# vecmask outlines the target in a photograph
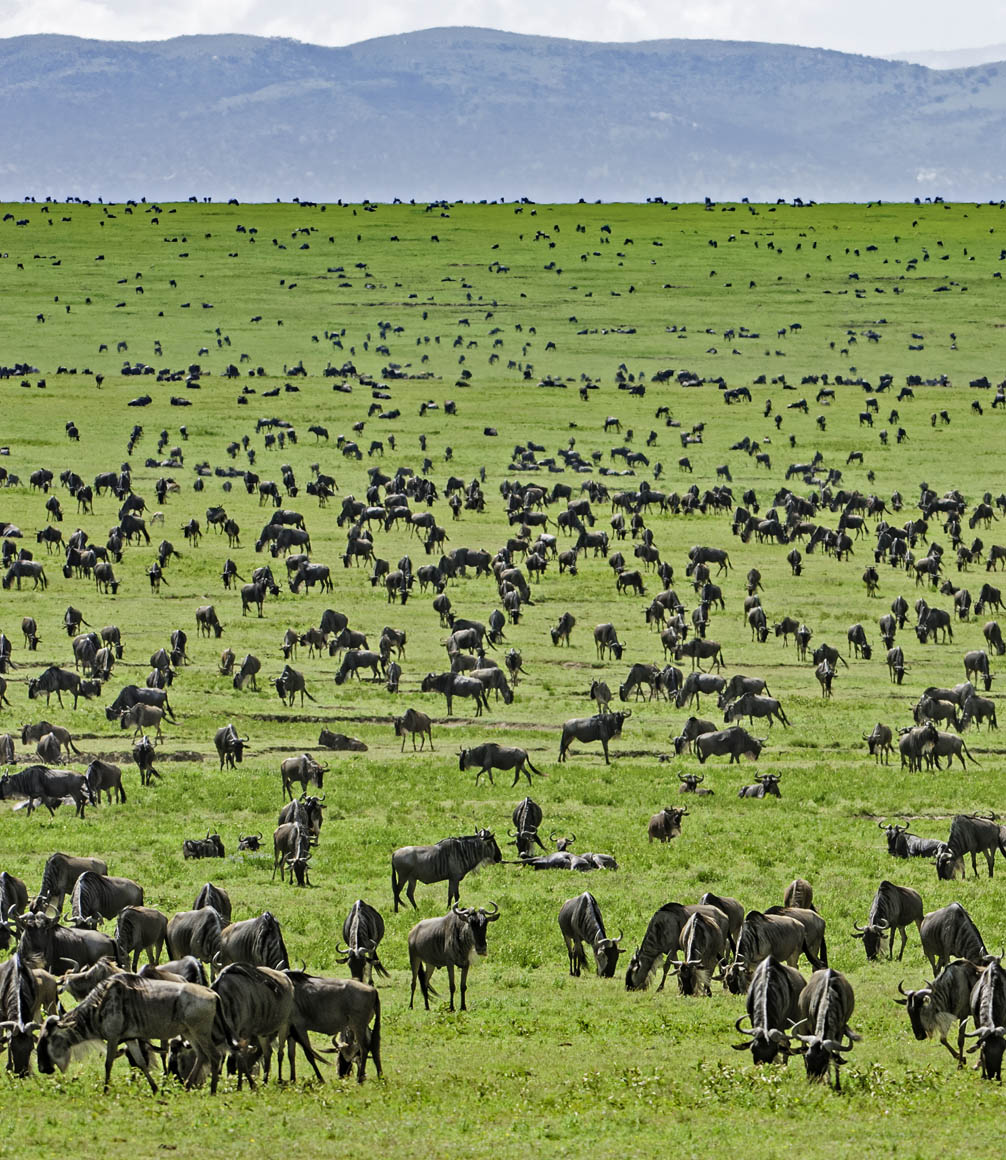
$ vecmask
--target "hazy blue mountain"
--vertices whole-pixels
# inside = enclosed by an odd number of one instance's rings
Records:
[[[309,199],[469,198],[607,199],[793,198],[815,199],[998,198],[1006,186],[1006,63],[943,72],[901,62],[782,45],[686,40],[609,44],[524,36],[473,28],[446,28],[377,39],[341,48],[243,36],[184,37],[162,42],[105,42],[50,35],[0,40],[0,97],[6,145],[0,158],[0,195],[178,198]]]
[[[989,63],[1006,61],[1006,44],[997,44],[974,48],[954,50],[924,50],[891,54],[889,59],[919,64],[935,69],[953,69],[968,68]]]

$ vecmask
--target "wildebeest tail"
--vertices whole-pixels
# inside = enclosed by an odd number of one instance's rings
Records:
[[[381,1016],[381,1004],[379,992],[375,992],[375,1019],[373,1028],[370,1039],[370,1052],[376,1070],[379,1076],[381,1073],[380,1050]]]
[[[397,913],[399,907],[401,888],[401,884],[397,876],[393,854],[391,869],[391,886],[393,895],[394,909]]]
[[[318,703],[316,699],[304,688],[303,692],[305,696],[314,703]]]
[[[970,752],[967,747],[962,738],[961,740],[962,750],[967,757],[972,761],[980,765],[980,762],[977,761]]]
[[[75,746],[72,740],[68,736],[67,743],[67,747],[73,751],[76,755],[82,755],[80,750]]]
[[[822,966],[826,968],[828,967],[828,956],[825,936],[823,932],[820,943],[820,958]],[[893,943],[893,930],[891,936]]]
[[[525,762],[528,768],[535,774],[542,777],[546,776],[543,772],[539,770],[534,766],[529,757],[525,757]],[[541,845],[540,841],[538,845]]]

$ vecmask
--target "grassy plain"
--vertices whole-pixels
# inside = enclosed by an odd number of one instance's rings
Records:
[[[917,597],[912,578],[883,566],[879,601],[868,600],[859,576],[873,555],[865,538],[847,563],[806,553],[803,577],[791,578],[783,548],[732,539],[729,513],[648,520],[688,606],[687,551],[696,542],[728,547],[734,565],[709,634],[722,641],[728,670],[764,675],[794,724],[774,729],[760,768],[782,772],[782,800],[738,801],[735,791],[756,769],[705,766],[715,797],[692,801],[682,837],[667,848],[646,843],[647,817],[671,799],[691,758],[658,763],[687,714],[663,703],[638,703],[607,768],[594,746],[556,764],[560,722],[590,712],[585,693],[593,675],[617,684],[631,662],[661,659],[638,597],[617,597],[606,561],[585,559],[575,580],[549,569],[520,625],[506,630],[529,672],[513,704],[480,720],[444,719],[443,701],[418,693],[422,674],[444,668],[443,632],[426,596],[390,607],[357,569],[342,569],[338,499],[365,491],[369,466],[421,468],[423,433],[437,483],[486,471],[487,514],[453,523],[442,500],[434,509],[456,545],[496,549],[509,534],[498,488],[510,470],[512,447],[533,438],[552,455],[570,442],[615,469],[602,420],[616,414],[662,471],[657,488],[711,487],[716,465],[729,463],[735,495],[752,486],[766,509],[788,465],[820,451],[850,489],[905,496],[907,519],[922,481],[975,498],[1002,490],[1003,415],[968,380],[1001,377],[1003,211],[1000,206],[552,206],[5,205],[0,226],[1,362],[37,368],[0,382],[2,463],[23,482],[3,491],[3,519],[20,525],[30,548],[46,514],[26,478],[38,465],[90,476],[124,462],[131,425],[145,427],[132,459],[134,486],[154,508],[154,481],[169,474],[182,488],[164,504],[164,533],[180,551],[157,598],[144,577],[153,551],[131,547],[116,571],[123,584],[113,599],[48,564],[49,590],[0,593],[0,626],[16,644],[3,728],[46,717],[71,728],[85,752],[124,758],[129,743],[94,701],[65,711],[28,702],[23,681],[47,663],[73,664],[61,614],[72,602],[93,626],[119,623],[127,650],[108,691],[145,679],[148,657],[177,625],[189,632],[191,657],[170,694],[181,724],[166,727],[161,784],[142,791],[130,766],[127,805],[54,818],[0,812],[2,865],[35,886],[51,850],[94,853],[145,885],[149,905],[185,910],[207,877],[229,889],[238,918],[269,908],[281,919],[292,960],[332,973],[344,913],[363,896],[385,916],[384,1082],[207,1094],[164,1089],[156,1100],[122,1069],[104,1097],[96,1059],[60,1078],[1,1079],[0,1150],[43,1155],[72,1144],[79,1156],[136,1156],[192,1147],[211,1158],[262,1146],[321,1156],[351,1146],[404,1155],[643,1154],[669,1144],[691,1156],[738,1145],[765,1157],[793,1150],[835,1157],[882,1145],[907,1156],[957,1151],[963,1126],[979,1152],[998,1142],[1001,1091],[954,1067],[940,1047],[915,1042],[893,996],[899,978],[917,986],[928,970],[914,935],[902,964],[867,964],[851,933],[884,875],[921,890],[928,911],[959,898],[992,946],[1006,938],[999,879],[937,884],[931,865],[891,863],[876,819],[909,815],[919,833],[943,837],[954,812],[1002,807],[998,735],[968,735],[979,765],[933,775],[875,767],[859,737],[878,720],[904,725],[922,688],[962,680],[961,653],[983,645],[980,620],[954,625],[954,644],[923,646],[901,634],[911,670],[903,689],[889,685],[875,622],[896,594]],[[713,890],[767,907],[797,872],[810,879],[828,924],[831,960],[856,986],[858,1043],[845,1070],[843,1096],[805,1084],[802,1066],[757,1071],[730,1048],[741,1003],[724,993],[699,1001],[569,974],[555,916],[562,900],[589,888],[631,951],[658,906]],[[504,735],[548,774],[531,789],[550,827],[577,833],[576,848],[615,853],[620,870],[581,878],[498,866],[462,883],[463,903],[499,903],[488,959],[472,974],[467,1015],[408,1010],[407,933],[416,915],[390,912],[390,850],[490,825],[502,839],[524,787],[474,785],[456,766],[458,745]],[[333,596],[283,594],[252,619],[218,581],[227,554],[244,575],[262,559],[250,547],[269,510],[212,476],[194,493],[195,465],[228,466],[227,445],[247,434],[263,479],[290,463],[302,489],[315,462],[338,478],[340,494],[326,510],[302,493],[285,504],[305,512],[317,560],[333,566]],[[263,657],[263,678],[279,673],[283,630],[316,624],[324,607],[339,608],[375,642],[384,623],[409,630],[402,692],[395,702],[380,686],[332,684],[332,661],[296,659],[319,705],[287,710],[268,686],[238,695],[215,668],[220,645]],[[365,739],[368,753],[331,755],[327,817],[308,892],[270,883],[270,856],[184,862],[181,841],[218,827],[230,855],[239,832],[272,831],[280,804],[279,759],[314,745],[321,724]],[[848,625],[865,623],[876,657],[840,670],[833,702],[822,703],[812,671],[776,640],[754,645],[740,614],[745,572],[760,567],[768,616],[795,615],[844,652]],[[864,388],[842,383],[826,407],[805,375],[894,380],[873,430],[859,426]],[[434,754],[401,754],[388,720],[410,703],[435,715]],[[242,549],[211,533],[189,550],[180,525],[219,501],[242,526]],[[251,737],[252,753],[237,773],[219,773],[211,735],[229,719]],[[752,388],[753,402],[726,408],[714,383],[693,389],[650,381],[667,367]],[[498,599],[490,583],[466,579],[448,588],[456,613],[484,620]],[[66,519],[103,543],[119,505],[106,495],[83,517],[60,488]],[[352,376],[323,374],[347,361],[385,384],[400,419],[368,417],[372,392]],[[591,626],[611,619],[628,647],[621,664],[595,662]],[[121,372],[124,362],[181,370],[200,364],[199,389]],[[255,420],[276,415],[295,423],[298,444],[267,451]],[[424,562],[421,545],[398,531],[377,535],[377,555]],[[385,458],[343,459],[335,443],[362,420],[361,447],[382,438]],[[186,454],[183,471],[147,466],[162,427]],[[193,611],[213,601],[226,628],[220,643],[196,638]],[[577,618],[572,649],[553,649],[546,630],[567,607]],[[680,432],[704,421],[704,443],[688,448],[695,475],[679,474]],[[44,642],[34,656],[19,648],[21,615],[36,616]],[[746,435],[769,444],[771,472],[731,446]],[[914,401],[894,402],[908,375],[948,376],[950,386],[916,386]],[[445,887],[419,887],[419,918],[444,912]],[[647,386],[641,399],[617,388],[618,370]],[[583,481],[571,473],[540,473],[542,483]],[[316,445],[309,424],[327,426],[332,439]],[[389,362],[423,378],[388,379]],[[985,570],[959,576],[976,593]],[[66,440],[65,421],[76,421],[82,441]],[[654,417],[666,405],[681,429]]]

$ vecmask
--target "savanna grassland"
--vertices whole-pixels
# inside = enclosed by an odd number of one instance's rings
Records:
[[[446,720],[443,698],[419,693],[422,676],[448,667],[430,592],[391,606],[361,568],[342,568],[341,499],[366,493],[369,468],[429,470],[442,495],[432,509],[456,546],[497,550],[511,533],[498,487],[505,478],[578,487],[588,476],[511,467],[515,445],[542,444],[539,461],[574,443],[612,493],[647,479],[664,492],[712,488],[720,464],[768,509],[789,465],[820,453],[846,489],[906,500],[899,522],[916,515],[920,481],[976,500],[1003,490],[1004,412],[969,381],[1002,378],[1004,211],[999,205],[171,205],[6,205],[0,225],[0,363],[30,367],[0,381],[0,464],[21,481],[0,491],[3,515],[47,568],[48,590],[2,591],[0,625],[15,646],[0,726],[13,732],[42,717],[70,728],[83,752],[123,762],[128,803],[73,814],[0,810],[0,864],[35,887],[52,850],[99,855],[166,913],[187,908],[207,878],[229,890],[237,919],[269,909],[279,917],[293,962],[333,974],[344,913],[361,896],[384,913],[383,1081],[259,1089],[183,1092],[166,1082],[157,1098],[120,1062],[105,1096],[97,1056],[59,1077],[1,1078],[0,1153],[121,1157],[192,1149],[207,1157],[281,1150],[312,1158],[354,1149],[405,1156],[642,1155],[654,1152],[846,1155],[882,1147],[906,1156],[990,1150],[1000,1139],[1002,1091],[912,1036],[895,988],[930,977],[914,930],[902,964],[868,963],[853,934],[883,877],[921,890],[927,911],[960,899],[994,948],[1006,938],[1001,879],[938,883],[930,862],[892,862],[876,821],[907,816],[920,834],[945,838],[953,813],[1004,807],[999,734],[968,732],[974,765],[918,774],[875,765],[861,738],[877,721],[904,726],[921,689],[963,680],[962,652],[984,646],[980,619],[954,623],[953,643],[920,645],[909,627],[899,635],[910,667],[903,688],[890,685],[876,623],[896,595],[922,596],[912,576],[882,563],[878,600],[863,589],[875,520],[847,562],[804,550],[803,575],[792,577],[783,546],[733,538],[730,511],[646,517],[686,607],[696,603],[685,569],[692,544],[727,547],[733,566],[707,634],[722,642],[727,670],[765,677],[793,724],[774,727],[758,767],[712,759],[703,769],[715,796],[690,800],[682,836],[669,846],[646,842],[648,816],[677,799],[678,773],[698,767],[690,755],[659,763],[689,712],[657,700],[637,703],[607,767],[597,746],[576,746],[567,764],[556,763],[560,722],[588,714],[591,678],[622,681],[630,663],[663,659],[642,611],[661,584],[648,572],[646,597],[618,596],[606,560],[582,557],[572,579],[551,565],[505,644],[520,648],[527,673],[511,705]],[[717,989],[709,1000],[625,990],[621,979],[571,978],[555,916],[562,901],[588,888],[631,952],[658,906],[713,890],[759,908],[775,903],[795,874],[809,878],[828,927],[830,960],[856,987],[855,1044],[839,1094],[806,1084],[801,1063],[758,1070],[731,1047],[742,1002]],[[492,827],[502,842],[523,787],[479,784],[458,769],[458,747],[493,737],[526,747],[545,776],[530,789],[550,829],[576,834],[576,849],[615,854],[620,869],[581,877],[498,865],[462,882],[462,904],[499,904],[486,959],[471,973],[467,1014],[435,1009],[409,1011],[406,936],[417,915],[391,912],[388,859],[393,848]],[[38,466],[91,478],[130,459],[134,489],[165,519],[115,567],[120,592],[106,598],[34,541],[47,516],[27,477]],[[262,480],[292,468],[316,561],[331,565],[335,593],[270,598],[259,620],[218,579],[228,554],[243,575],[270,559],[252,546],[271,509],[211,472],[196,492],[197,466],[248,468],[247,450],[226,451],[246,435]],[[334,685],[335,661],[296,657],[318,704],[285,708],[272,689],[284,630],[315,625],[330,606],[375,643],[385,623],[408,631],[400,695],[365,681]],[[238,833],[272,832],[281,803],[279,760],[307,749],[328,759],[327,815],[306,891],[270,882],[271,854],[234,855]],[[182,626],[192,662],[178,671],[155,787],[141,790],[125,734],[102,711],[122,685],[145,681],[148,656]],[[92,627],[119,624],[126,650],[103,697],[71,709],[27,700],[26,680],[50,663],[73,667],[62,612],[73,603]],[[823,701],[811,668],[774,636],[755,644],[741,614],[746,571],[761,569],[768,620],[791,614],[845,654],[848,626],[863,622],[875,656],[839,669],[833,700]],[[120,504],[105,492],[86,515],[57,483],[65,534],[79,526],[102,545]],[[401,753],[389,720],[410,704],[434,715],[434,753]],[[499,601],[493,582],[467,577],[447,586],[456,614],[484,621]],[[442,491],[450,474],[468,481],[485,469],[486,512],[452,521]],[[236,692],[216,667],[221,646],[262,658],[259,692]],[[250,737],[250,752],[237,771],[219,772],[212,733],[229,720]],[[374,527],[377,556],[426,563],[420,540]],[[218,828],[229,855],[219,862],[183,861],[182,840]],[[627,646],[622,662],[597,662],[590,629],[611,620]],[[738,800],[736,790],[760,770],[781,773],[782,800]],[[948,535],[934,522],[928,536],[947,547],[945,575],[977,596],[986,569],[957,573]],[[144,575],[162,535],[179,550],[156,597]],[[367,753],[326,754],[315,745],[322,725],[363,739]],[[241,527],[240,549],[205,527],[205,508],[220,502]],[[648,455],[634,477],[600,476],[621,444]],[[220,642],[196,636],[194,609],[212,601],[226,630]],[[298,441],[267,450],[257,419],[289,419]],[[315,463],[340,489],[326,508],[304,493]],[[577,619],[570,649],[553,648],[547,630],[567,608]],[[444,913],[444,885],[418,888],[419,918]],[[43,641],[34,655],[21,648],[20,617],[35,616]],[[686,449],[695,473],[680,472],[681,434],[702,423],[704,440]],[[750,388],[753,402],[724,406],[718,379]],[[770,470],[733,446],[747,436],[771,456]],[[194,516],[207,534],[190,548],[180,526]],[[858,421],[868,397],[880,402],[872,430]],[[153,487],[164,476],[180,486],[158,505]],[[360,442],[362,461],[340,454],[339,436]],[[909,375],[933,382],[896,401]],[[157,465],[178,444],[183,468]],[[621,418],[622,435],[602,433],[607,415]],[[125,444],[135,422],[144,430],[130,457]],[[1001,539],[996,523],[964,536]],[[820,375],[835,399],[816,402]],[[707,381],[684,388],[678,371]],[[705,698],[699,716],[722,716]]]

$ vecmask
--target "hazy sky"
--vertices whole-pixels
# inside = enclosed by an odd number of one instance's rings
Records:
[[[47,32],[105,39],[161,39],[184,34],[236,32],[338,45],[383,35],[445,25],[475,25],[517,32],[596,40],[639,40],[668,37],[709,38],[782,42],[875,55],[903,51],[970,48],[1006,42],[1006,6],[999,0],[781,0],[507,0],[383,0],[369,4],[338,0],[133,0],[0,0],[0,37]]]

